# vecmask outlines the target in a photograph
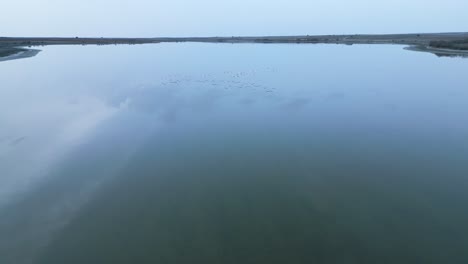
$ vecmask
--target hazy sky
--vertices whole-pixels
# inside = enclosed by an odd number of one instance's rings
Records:
[[[385,1],[367,0],[199,0],[60,0],[24,0],[22,1],[4,1],[1,5],[3,11],[0,17],[0,36],[137,36],[145,37],[162,36],[273,35],[313,34],[419,32],[468,31],[468,0],[389,0]]]

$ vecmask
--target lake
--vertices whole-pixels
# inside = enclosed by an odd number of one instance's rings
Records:
[[[380,46],[213,44],[178,43],[130,46],[66,46],[44,47],[36,57],[0,62],[0,263],[26,264],[93,263],[396,263],[468,263],[468,94],[467,60],[462,58],[439,58],[431,54],[407,51],[400,46]]]

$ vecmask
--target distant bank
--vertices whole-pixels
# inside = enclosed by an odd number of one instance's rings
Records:
[[[40,37],[32,38],[24,37],[18,38],[0,37],[0,47],[26,47],[56,45],[101,45],[124,44],[140,44],[163,43],[190,42],[215,43],[273,43],[322,44],[344,44],[348,45],[361,44],[396,44],[413,46],[413,49],[419,49],[423,51],[429,51],[434,53],[440,50],[446,53],[465,54],[468,52],[468,32],[461,33],[435,33],[413,34],[359,35],[318,35],[288,36],[269,36],[235,37],[198,37],[156,38],[83,38],[79,37],[67,38]]]
[[[30,49],[18,48],[14,47],[10,48],[8,47],[4,48],[0,46],[0,62],[14,60],[28,58],[36,56],[40,51],[41,50],[34,49]]]

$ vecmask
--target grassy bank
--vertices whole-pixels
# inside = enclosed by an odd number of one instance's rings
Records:
[[[468,39],[463,39],[465,40],[446,41],[431,41],[429,44],[430,47],[443,49],[460,50],[467,50],[468,52]]]

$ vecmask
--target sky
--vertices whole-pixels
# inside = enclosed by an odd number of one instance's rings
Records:
[[[468,31],[468,0],[389,0],[385,1],[371,0],[199,0],[59,0],[23,0],[21,1],[4,1],[1,5],[3,11],[0,17],[0,36],[32,36],[129,37],[221,36],[258,35],[354,34],[361,33],[400,33],[423,32],[451,32]]]

